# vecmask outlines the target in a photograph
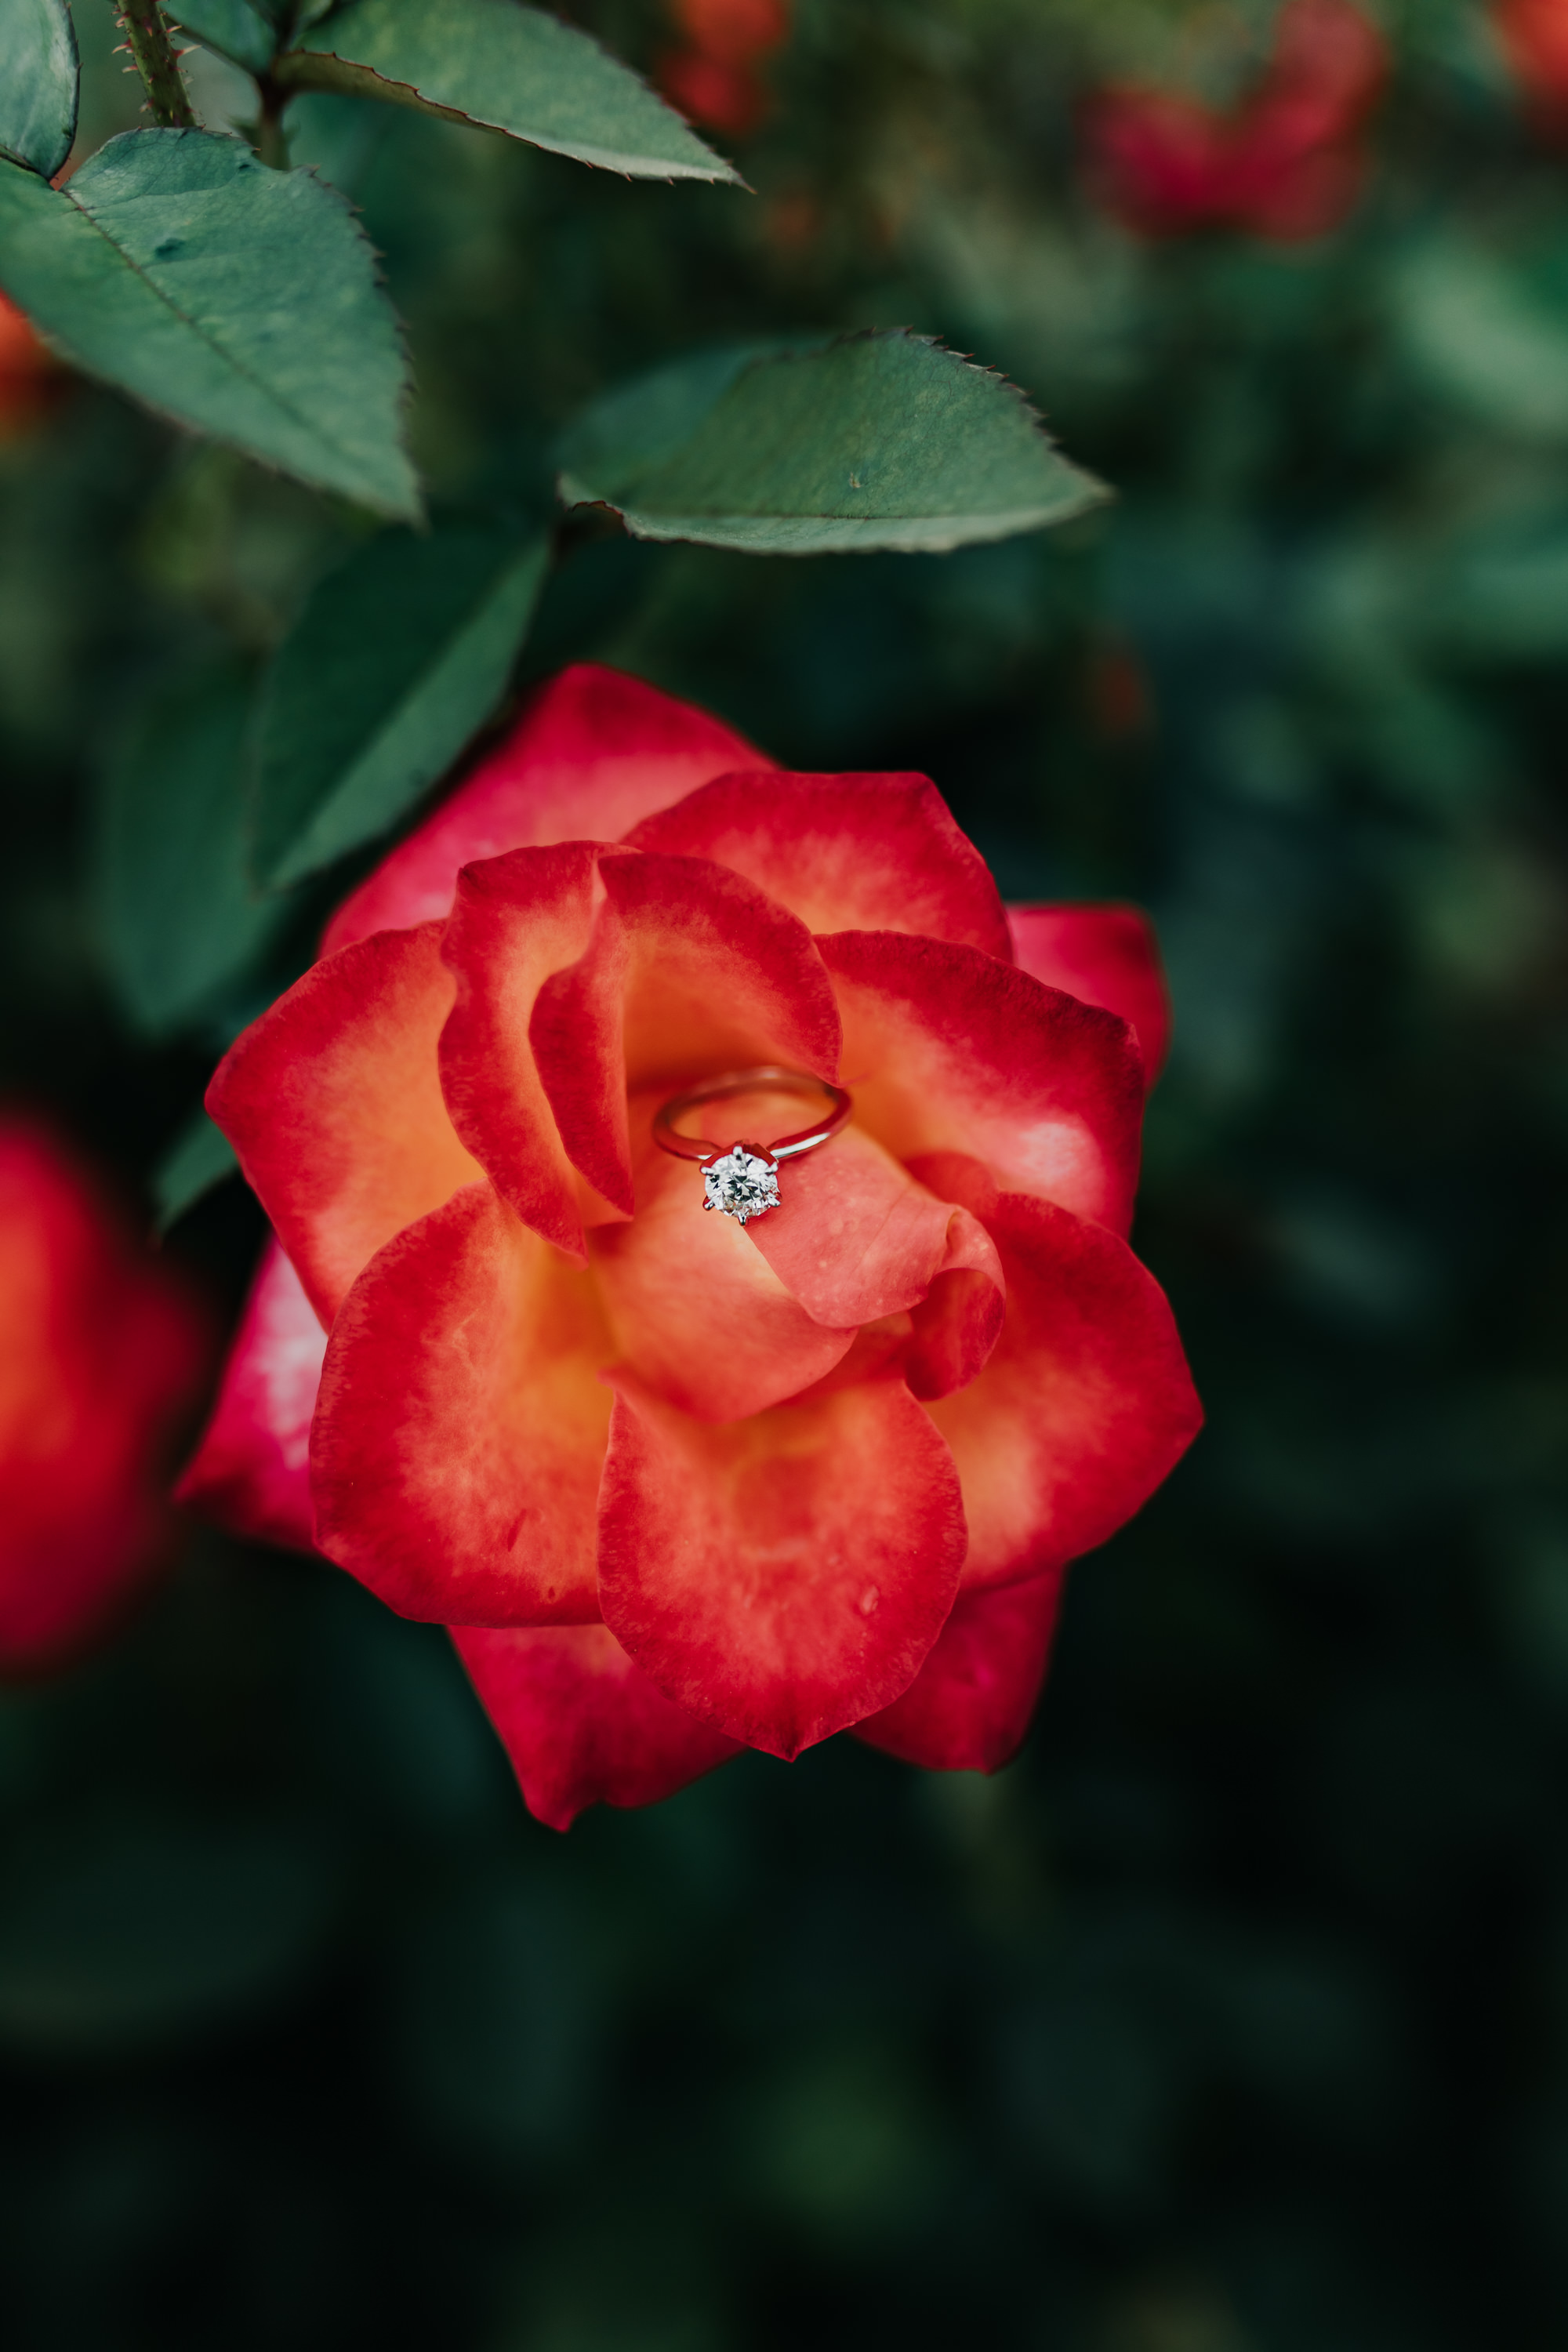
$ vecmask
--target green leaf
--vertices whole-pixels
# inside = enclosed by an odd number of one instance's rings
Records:
[[[0,152],[48,178],[66,163],[76,133],[79,67],[74,29],[65,0],[5,0],[0,9]]]
[[[546,542],[480,527],[453,527],[423,537],[399,531],[375,539],[318,586],[275,659],[262,698],[256,755],[253,860],[258,877],[273,887],[291,883],[388,829],[447,767],[500,700],[543,584]]]
[[[156,1231],[163,1235],[202,1197],[238,1171],[238,1160],[226,1138],[204,1109],[199,1108],[181,1130],[153,1172],[152,1186],[157,1211]]]
[[[593,407],[561,444],[560,495],[568,504],[602,503],[616,509],[634,535],[784,554],[887,548],[939,551],[1062,522],[1102,501],[1107,490],[1060,456],[1021,394],[1004,380],[911,332],[871,331],[807,348],[704,354],[620,389]]]
[[[601,396],[562,437],[556,454],[561,466],[571,474],[595,479],[606,473],[621,480],[680,452],[738,376],[756,361],[821,349],[821,336],[796,336],[746,342],[698,352],[638,376]]]
[[[253,73],[266,70],[277,48],[277,34],[271,24],[247,0],[176,0],[168,12],[183,28],[208,47]]]
[[[328,89],[374,97],[500,131],[544,149],[636,177],[739,183],[738,173],[706,146],[640,79],[581,30],[518,0],[353,0],[313,26],[302,42],[278,60],[277,78],[285,88]]]
[[[376,278],[373,253],[343,199],[308,172],[271,172],[239,141],[198,131],[140,130],[113,138],[58,192],[32,174],[0,163],[0,285],[79,365],[129,392],[157,411],[311,483],[403,518],[419,512],[418,487],[400,438],[407,370],[395,316]]]
[[[1534,290],[1524,272],[1512,271],[1493,254],[1456,238],[1439,239],[1423,247],[1398,271],[1394,283],[1394,309],[1409,355],[1432,384],[1458,404],[1501,432],[1553,446],[1568,440],[1568,331],[1563,324],[1561,302]]]
[[[252,898],[246,873],[244,783],[249,697],[245,674],[227,667],[157,698],[102,776],[97,812],[92,884],[105,956],[119,995],[136,1024],[150,1035],[169,1034],[198,1016],[265,947],[284,912],[277,901]]]

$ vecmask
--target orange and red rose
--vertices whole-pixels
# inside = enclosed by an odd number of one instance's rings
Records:
[[[1020,1739],[1041,1678],[1064,1566],[1135,1512],[1189,1443],[1200,1416],[1166,1300],[1127,1246],[1144,1094],[1165,1045],[1166,1003],[1147,924],[1122,908],[1005,908],[982,859],[921,776],[788,774],[707,716],[615,672],[579,667],[545,689],[510,738],[339,910],[318,963],[232,1047],[207,1097],[276,1229],[211,1426],[184,1490],[242,1529],[324,1551],[404,1614],[447,1623],[511,1755],[533,1811],[562,1826],[587,1801],[647,1802],[748,1744],[787,1758],[840,1728],[932,1766],[994,1766]],[[703,1213],[700,1175],[653,1147],[650,1120],[668,1097],[722,1069],[782,1063],[850,1087],[854,1120],[828,1147],[787,1165],[782,1206],[745,1225]],[[713,1139],[766,1129],[767,1104],[714,1110]]]
[[[111,1621],[167,1549],[172,1528],[163,1489],[163,1455],[194,1402],[209,1351],[205,1320],[174,1278],[135,1249],[89,1179],[48,1133],[30,1121],[13,1116],[0,1119],[0,1671],[23,1674],[53,1665],[71,1654]]]

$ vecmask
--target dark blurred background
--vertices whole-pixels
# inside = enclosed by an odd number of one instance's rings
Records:
[[[353,191],[413,337],[416,452],[438,501],[542,507],[551,436],[597,389],[687,347],[778,328],[908,322],[1007,371],[1119,500],[1069,530],[939,557],[759,560],[572,530],[518,681],[592,655],[702,700],[794,766],[927,770],[1015,896],[1131,896],[1157,915],[1177,1005],[1175,1055],[1152,1105],[1137,1247],[1172,1294],[1210,1423],[1140,1520],[1074,1572],[1041,1716],[1019,1761],[994,1780],[928,1777],[839,1738],[789,1767],[752,1755],[658,1810],[535,1826],[440,1632],[399,1622],[334,1570],[193,1532],[182,1567],[120,1642],[60,1680],[0,1698],[0,2335],[19,2351],[710,2352],[969,2344],[1068,2352],[1542,2352],[1568,2341],[1568,971],[1563,744],[1568,719],[1568,163],[1549,82],[1469,0],[1384,8],[1387,80],[1335,134],[1345,173],[1307,233],[1243,196],[1162,219],[1095,147],[1095,94],[1146,84],[1235,108],[1268,75],[1273,9],[1126,0],[799,0],[736,148],[756,193],[640,186],[395,110],[306,101],[294,149]],[[5,1097],[46,1108],[141,1201],[228,1034],[298,969],[345,872],[300,896],[246,971],[152,1034],[122,1008],[93,908],[97,782],[152,700],[268,648],[364,521],[61,374],[12,400],[0,454],[0,1047]],[[229,1184],[185,1218],[166,1247],[232,1306],[258,1244],[259,1217]],[[78,0],[92,145],[137,116],[107,0]],[[574,9],[651,71],[687,37],[658,0]],[[206,120],[237,102],[223,68],[197,64]]]

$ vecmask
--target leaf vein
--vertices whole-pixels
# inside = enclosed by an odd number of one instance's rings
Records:
[[[307,436],[330,448],[356,467],[363,465],[362,456],[351,444],[336,437],[228,349],[219,337],[184,309],[87,207],[72,195],[68,186],[58,192],[67,196],[79,216],[87,221],[126,267],[193,335],[205,343],[231,372],[250,383],[276,410],[292,420]]]

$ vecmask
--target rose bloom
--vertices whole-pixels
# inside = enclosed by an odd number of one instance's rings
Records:
[[[1130,88],[1107,89],[1088,108],[1085,128],[1090,176],[1111,210],[1147,235],[1177,235],[1205,227],[1235,227],[1281,241],[1323,235],[1346,216],[1360,194],[1366,169],[1358,136],[1387,78],[1387,48],[1380,31],[1352,0],[1287,0],[1276,21],[1274,54],[1260,85],[1236,112],[1223,113],[1173,92]]]
[[[44,416],[55,397],[61,376],[60,363],[38,337],[26,315],[0,293],[0,443],[21,436]]]
[[[1568,124],[1568,0],[1497,0],[1490,16],[1508,59],[1545,129],[1560,137]]]
[[[784,45],[790,34],[791,0],[671,0],[670,14],[683,37],[683,46],[660,57],[656,76],[666,96],[693,121],[731,136],[745,137],[756,129],[771,110],[771,95],[761,69],[765,60]]]
[[[135,1249],[88,1177],[43,1128],[13,1114],[0,1116],[0,1671],[29,1673],[60,1664],[110,1624],[168,1549],[172,1528],[164,1494],[167,1453],[193,1405],[209,1354],[205,1321],[173,1275]]]
[[[651,1801],[749,1744],[787,1759],[841,1728],[924,1765],[994,1769],[1016,1748],[1042,1679],[1065,1565],[1133,1513],[1182,1454],[1201,1418],[1166,1300],[1127,1246],[1145,1089],[1165,1045],[1167,1004],[1148,926],[1125,908],[1004,908],[982,858],[920,775],[784,773],[716,720],[613,671],[579,667],[544,689],[512,734],[341,908],[316,965],[233,1045],[207,1095],[276,1230],[207,1434],[182,1489],[237,1529],[325,1552],[405,1615],[447,1622],[540,1818],[563,1827],[584,1803]],[[780,1064],[850,1087],[853,1122],[824,1147],[782,1166],[780,1207],[744,1223],[704,1213],[702,1172],[655,1147],[650,1121],[668,1097],[721,1072]],[[765,1094],[687,1115],[721,1145],[801,1126],[800,1104]]]

